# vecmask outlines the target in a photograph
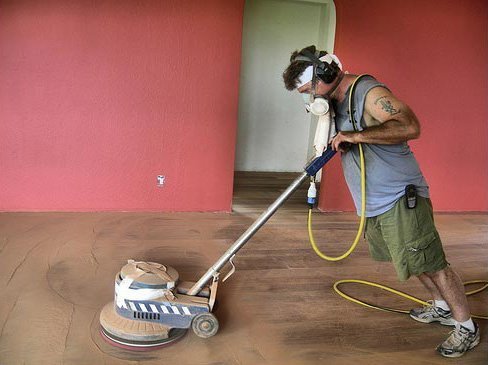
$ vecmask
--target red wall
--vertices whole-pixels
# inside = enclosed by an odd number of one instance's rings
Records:
[[[0,210],[46,210],[83,211],[102,210],[229,211],[231,206],[242,26],[243,0],[187,1],[17,1],[0,1]],[[155,186],[158,174],[166,175],[166,184],[162,189]]]
[[[98,1],[5,1],[0,2],[0,210],[99,210],[230,211],[231,204],[241,42],[243,1]],[[337,16],[336,51],[348,70],[355,73],[371,73],[384,82],[414,109],[422,124],[422,137],[411,145],[430,184],[435,209],[446,211],[488,211],[488,105],[486,97],[488,93],[488,3],[484,0],[405,1],[369,0],[336,0]],[[319,206],[325,210],[352,210],[352,205],[337,158],[327,170]],[[167,176],[164,188],[155,187],[158,174]]]
[[[336,0],[337,22],[335,52],[350,73],[370,73],[388,85],[394,93],[411,106],[421,122],[422,130],[420,139],[410,143],[431,188],[431,195],[436,211],[488,211],[488,2],[484,0],[461,1],[457,0],[429,1],[422,0],[402,1],[380,0]],[[343,179],[339,158],[332,165],[328,166],[319,205],[322,210],[352,210],[353,206]]]

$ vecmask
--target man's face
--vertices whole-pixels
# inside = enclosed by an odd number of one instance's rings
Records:
[[[300,94],[312,94],[322,96],[326,96],[327,92],[331,89],[331,87],[320,80],[317,80],[315,87],[315,93],[312,87],[312,81],[309,82],[303,85],[297,89]]]
[[[303,98],[307,112],[310,112],[315,115],[320,116],[325,115],[329,109],[329,105],[323,93],[330,91],[330,88],[326,87],[328,85],[320,81],[315,83],[315,86],[311,81],[296,89],[300,94]]]

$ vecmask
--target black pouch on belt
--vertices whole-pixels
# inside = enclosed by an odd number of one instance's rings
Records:
[[[407,209],[413,209],[416,207],[417,203],[417,191],[415,185],[411,184],[406,186],[405,191],[405,197],[406,197],[405,201]]]

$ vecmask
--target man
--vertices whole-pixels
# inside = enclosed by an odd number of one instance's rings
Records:
[[[429,196],[429,188],[406,141],[418,138],[420,134],[420,126],[416,116],[408,106],[393,95],[387,87],[370,76],[362,77],[356,84],[353,96],[355,124],[351,123],[348,113],[350,88],[357,76],[342,72],[338,59],[323,51],[318,52],[314,45],[292,53],[289,65],[282,75],[288,90],[298,89],[299,93],[327,99],[333,105],[337,134],[331,142],[333,150],[340,151],[344,174],[358,212],[361,206],[359,153],[357,144],[362,142],[366,164],[366,236],[373,259],[383,261],[392,261],[400,280],[406,280],[411,276],[417,276],[433,297],[432,306],[410,310],[410,317],[424,323],[439,322],[444,325],[455,327],[446,340],[436,348],[439,353],[447,357],[459,357],[479,343],[480,335],[478,325],[472,321],[462,282],[446,261],[441,242],[433,221],[433,211]],[[411,200],[405,196],[407,186]]]

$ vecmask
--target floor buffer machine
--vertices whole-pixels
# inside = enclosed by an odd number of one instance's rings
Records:
[[[207,271],[197,282],[180,281],[178,273],[174,268],[153,262],[143,262],[131,260],[115,275],[115,299],[103,308],[100,314],[101,333],[105,340],[116,346],[132,350],[141,351],[159,348],[179,339],[191,328],[196,335],[203,338],[209,338],[217,333],[219,326],[218,320],[212,312],[215,306],[216,295],[221,271],[226,264],[230,263],[233,267],[222,281],[228,278],[235,269],[232,260],[236,254],[248,241],[304,182],[311,177],[316,176],[321,169],[336,153],[329,146],[309,163],[304,170],[288,187],[256,220]]]

